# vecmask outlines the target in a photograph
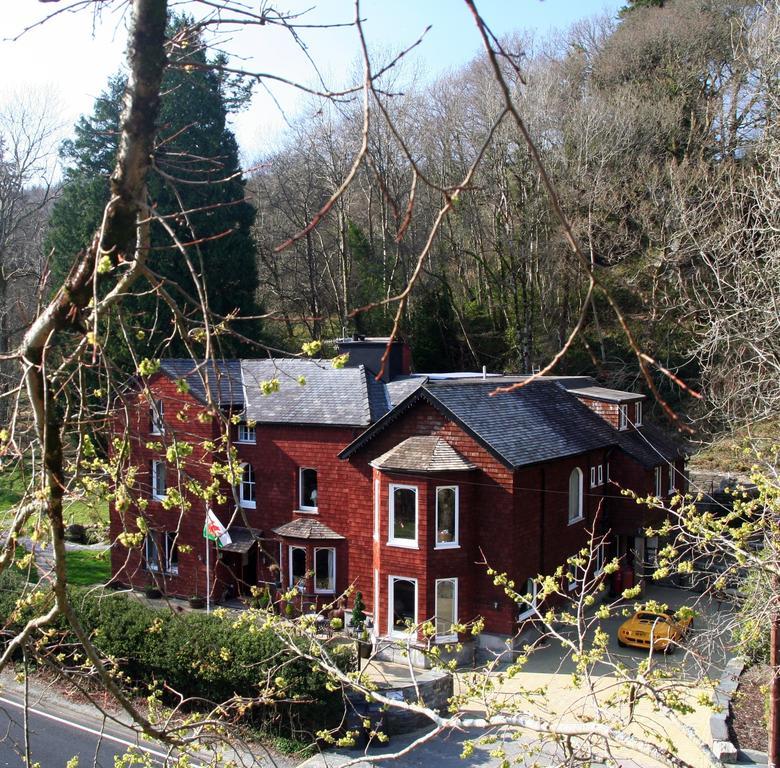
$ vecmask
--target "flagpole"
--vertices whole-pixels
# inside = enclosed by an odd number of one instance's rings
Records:
[[[211,593],[210,584],[210,558],[209,551],[210,549],[209,544],[210,540],[207,536],[205,539],[206,549],[206,592],[207,590],[206,599],[206,609],[207,613],[210,613],[210,597]]]

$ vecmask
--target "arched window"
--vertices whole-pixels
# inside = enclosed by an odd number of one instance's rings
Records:
[[[568,508],[568,520],[570,524],[582,519],[583,517],[583,474],[580,468],[574,468],[571,473],[569,479]]]
[[[249,508],[256,508],[256,487],[254,469],[249,463],[243,465],[242,473],[242,477],[240,489],[240,503],[242,507]]]

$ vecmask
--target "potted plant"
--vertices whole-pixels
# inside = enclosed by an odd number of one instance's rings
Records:
[[[372,651],[372,646],[369,633],[366,627],[366,622],[365,605],[361,592],[357,591],[355,595],[350,622],[350,626],[356,639],[359,658],[370,658]]]
[[[188,602],[191,608],[196,609],[203,609],[205,606],[205,598],[201,596],[197,595],[193,595],[188,598]]]
[[[144,592],[145,596],[149,599],[160,599],[162,596],[162,591],[153,584],[146,586]]]

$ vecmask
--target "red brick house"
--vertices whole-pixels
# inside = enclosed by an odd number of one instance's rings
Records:
[[[524,617],[487,575],[484,561],[530,591],[536,574],[552,572],[585,543],[591,527],[611,533],[611,549],[639,571],[653,555],[654,542],[643,539],[649,513],[620,495],[620,488],[664,496],[684,483],[684,457],[659,430],[642,425],[643,396],[606,389],[584,377],[546,377],[507,394],[494,394],[496,387],[518,382],[522,377],[408,374],[403,344],[393,348],[384,380],[375,380],[384,340],[350,343],[352,367],[336,370],[325,360],[239,360],[200,364],[187,360],[167,360],[148,382],[148,393],[131,398],[123,413],[129,427],[129,463],[138,467],[135,504],[111,506],[112,537],[136,529],[140,500],[148,530],[142,548],[112,547],[114,581],[139,587],[154,582],[172,596],[205,595],[205,503],[188,492],[187,481],[213,482],[212,462],[225,461],[220,439],[225,423],[241,469],[235,489],[223,484],[224,501],[209,504],[231,534],[232,544],[211,549],[211,595],[216,601],[248,593],[253,585],[298,586],[301,606],[328,603],[351,585],[362,591],[376,638],[408,638],[408,625],[434,619],[439,642],[451,639],[451,624],[484,616],[483,643],[499,642],[515,634]],[[175,443],[192,445],[191,455],[172,461],[168,448]],[[224,418],[205,418],[209,391]],[[277,379],[278,391],[261,395],[261,382]],[[170,488],[182,491],[183,506]]]

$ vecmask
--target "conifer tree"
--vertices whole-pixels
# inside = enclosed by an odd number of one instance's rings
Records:
[[[174,297],[189,325],[189,336],[197,340],[202,317],[198,309],[198,281],[203,285],[210,310],[220,316],[257,315],[257,274],[255,246],[251,232],[255,211],[245,198],[245,183],[239,167],[237,142],[226,123],[228,111],[244,104],[249,92],[219,73],[220,59],[208,60],[199,34],[191,29],[191,19],[176,16],[169,24],[172,65],[166,69],[154,157],[154,167],[147,186],[149,199],[156,214],[163,218],[186,248],[189,265],[159,222],[153,226],[151,252],[147,261],[150,270],[170,284],[165,289]],[[48,245],[52,253],[52,272],[57,285],[70,268],[69,257],[87,245],[90,234],[97,229],[109,194],[109,176],[114,166],[125,77],[113,76],[90,116],[83,116],[75,126],[75,138],[63,144],[62,155],[66,163],[64,190],[52,213]],[[130,325],[140,355],[155,355],[161,344],[167,344],[166,354],[186,354],[186,349],[180,337],[167,341],[173,327],[170,310],[154,290],[155,278],[138,284],[135,297],[124,306],[123,317]],[[257,321],[237,322],[230,326],[244,336],[257,341],[261,332]],[[246,351],[245,346],[226,336],[220,338],[223,355]],[[113,271],[121,274],[121,263]]]

